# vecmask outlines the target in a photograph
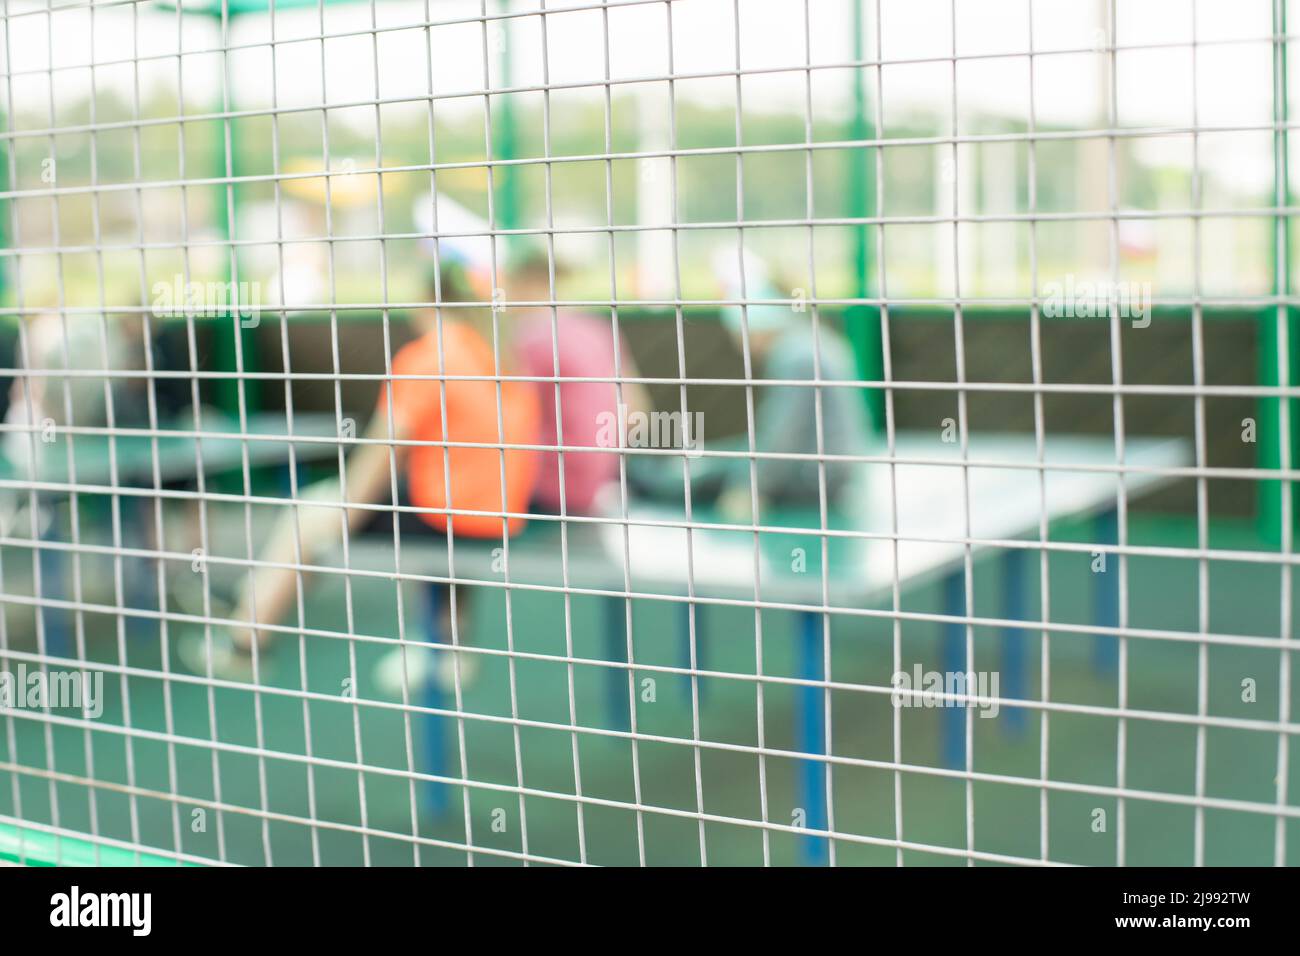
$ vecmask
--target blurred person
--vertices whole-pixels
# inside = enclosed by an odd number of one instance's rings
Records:
[[[746,325],[753,378],[796,383],[757,388],[754,416],[754,447],[757,454],[801,454],[811,458],[758,458],[755,467],[759,503],[794,508],[819,506],[821,463],[818,459],[817,392],[821,393],[822,456],[861,454],[872,434],[868,412],[857,389],[843,387],[815,388],[814,381],[856,380],[858,376],[852,350],[843,336],[828,324],[820,323],[815,332],[808,317],[785,305],[728,305],[721,308],[720,319],[743,354]],[[705,503],[715,497],[722,512],[738,517],[750,514],[750,459],[707,457],[691,459],[689,466],[693,498]],[[786,298],[774,286],[762,261],[745,252],[743,288],[738,254],[724,248],[715,256],[714,269],[726,300]],[[654,498],[682,498],[682,465],[675,457],[638,457],[629,460],[629,477],[639,492]],[[854,462],[825,461],[827,506],[838,506],[858,470]],[[723,442],[709,442],[712,449],[749,451],[748,435]]]
[[[382,389],[360,443],[348,454],[343,480],[331,479],[309,486],[297,500],[309,506],[284,510],[259,554],[259,567],[241,592],[231,619],[248,623],[214,638],[210,663],[205,639],[194,637],[188,652],[193,669],[249,673],[253,647],[264,648],[270,636],[263,628],[282,619],[296,598],[296,570],[280,565],[311,564],[340,538],[344,528],[339,508],[309,507],[314,502],[338,502],[373,505],[391,497],[390,455],[399,470],[399,498],[415,507],[420,530],[458,537],[492,540],[519,533],[525,524],[522,517],[503,518],[502,509],[517,515],[527,513],[537,474],[537,454],[529,449],[491,447],[535,444],[540,418],[536,390],[526,382],[493,380],[512,373],[508,352],[502,348],[499,368],[485,310],[451,309],[441,311],[430,306],[412,316],[418,336],[393,355],[391,385]],[[443,279],[472,272],[481,261],[466,252],[464,243],[443,239]],[[381,663],[377,676],[382,684],[400,684],[402,661],[399,648]],[[455,587],[456,635],[465,642],[468,590]],[[426,679],[429,654],[407,654],[409,682]],[[345,510],[349,534],[375,515],[371,508]],[[438,667],[433,676],[445,685],[455,674],[449,655],[438,656],[450,666]],[[462,680],[469,681],[476,662],[473,655],[458,655]],[[442,600],[443,634],[449,635],[451,600]],[[476,379],[398,378],[398,376],[482,376]],[[430,298],[449,302],[442,290],[432,290]],[[444,441],[485,447],[443,447]],[[502,432],[498,431],[498,383]]]
[[[34,451],[37,469],[45,449],[39,433],[47,426],[103,427],[107,424],[110,399],[115,413],[129,405],[127,379],[110,377],[107,372],[134,368],[129,336],[139,337],[139,319],[134,316],[114,316],[105,329],[100,316],[80,315],[65,316],[52,312],[30,317],[15,349],[21,366],[33,374],[15,376],[10,388],[6,422],[5,453],[12,463],[25,469]],[[101,370],[101,375],[86,374],[58,375],[60,371],[83,373]]]
[[[105,316],[45,312],[27,318],[15,344],[15,364],[29,373],[19,372],[11,382],[5,414],[4,455],[16,472],[39,475],[49,455],[66,455],[66,449],[54,441],[60,428],[104,428],[111,422],[118,427],[140,425],[138,413],[144,380],[138,377],[113,377],[112,372],[139,370],[142,352],[139,345],[141,322],[136,314]],[[15,515],[28,496],[15,493],[5,495],[3,526],[13,528]],[[42,526],[48,524],[49,514],[39,515]]]
[[[495,332],[507,374],[540,379],[505,383],[535,392],[538,416],[536,430],[527,442],[538,447],[532,496],[524,501],[528,513],[595,515],[618,480],[619,452],[568,452],[563,455],[564,493],[561,499],[559,436],[556,424],[557,399],[564,447],[599,448],[605,416],[625,422],[628,408],[645,407],[644,388],[634,383],[622,384],[624,407],[621,418],[614,379],[616,368],[615,339],[610,321],[569,309],[553,310],[549,303],[507,307],[499,311]],[[552,257],[539,245],[516,237],[499,256],[504,263],[502,288],[493,287],[491,254],[466,254],[451,271],[444,270],[444,295],[447,282],[459,287],[455,293],[472,301],[551,303]],[[425,679],[431,655],[394,650],[386,654],[376,670],[378,683],[393,696],[399,695],[403,672],[411,685]],[[440,220],[448,217],[458,231],[486,231],[488,226],[454,205],[450,218],[440,203]],[[628,348],[620,340],[616,366],[621,378],[637,377]],[[463,655],[462,682],[475,672],[476,659]],[[451,683],[452,669],[444,664],[434,674],[445,687]],[[461,587],[457,611],[458,620],[465,614],[467,592]],[[556,377],[556,354],[560,363],[558,378],[575,381],[540,381]],[[555,263],[557,277],[566,274],[563,263]],[[461,642],[465,642],[466,625],[460,624]],[[489,322],[483,334],[493,334]],[[511,511],[526,510],[513,504]]]
[[[626,379],[639,377],[632,355],[621,336],[616,341],[611,320],[565,307],[556,308],[543,304],[512,310],[509,317],[510,338],[521,374],[541,378],[558,377],[561,381],[535,381],[541,413],[541,424],[537,444],[553,449],[541,451],[533,505],[538,510],[556,514],[587,515],[597,513],[603,492],[618,481],[620,453],[573,451],[563,454],[563,496],[561,492],[561,456],[556,448],[594,448],[617,444],[608,440],[607,422],[626,423],[630,412],[649,408],[644,386]],[[534,247],[518,255],[507,272],[507,300],[549,304],[555,300],[551,287],[552,265],[546,250]],[[614,380],[620,378],[623,408],[619,408],[620,389]],[[557,280],[565,270],[556,263]]]
[[[150,380],[136,374],[144,368],[144,325],[139,313],[91,314],[44,312],[25,319],[15,344],[15,366],[22,368],[11,381],[5,415],[4,454],[16,474],[51,480],[46,468],[64,469],[74,448],[80,471],[68,473],[65,480],[86,479],[112,461],[114,482],[122,477],[129,483],[140,477],[140,465],[116,437],[105,438],[106,429],[141,429],[149,427],[147,398]],[[32,529],[43,540],[70,540],[75,529],[91,537],[107,532],[92,511],[75,523],[72,504],[77,497],[64,492],[37,494],[8,490],[0,494],[0,530]],[[112,497],[113,512],[121,517],[118,541],[125,546],[159,550],[161,542],[151,500],[142,496]],[[68,556],[54,549],[39,550],[43,585],[48,596],[61,597],[70,568],[87,568],[81,555]],[[122,567],[128,602],[145,607],[147,569],[142,562],[127,561]],[[82,597],[88,600],[111,600],[113,582],[93,573],[81,574]],[[51,646],[66,654],[67,629],[64,614],[42,609]],[[105,493],[85,493],[82,503],[108,502]],[[106,475],[90,483],[101,486],[108,480]],[[108,448],[117,449],[117,457],[108,456]]]

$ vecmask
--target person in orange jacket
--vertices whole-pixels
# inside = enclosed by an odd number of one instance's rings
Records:
[[[286,507],[261,550],[255,570],[244,586],[230,619],[248,623],[212,637],[212,670],[243,675],[250,671],[252,646],[265,647],[271,635],[264,627],[282,621],[296,597],[297,564],[312,564],[341,538],[345,519],[350,534],[375,514],[374,508],[344,509],[310,505],[337,503],[374,505],[390,498],[393,485],[390,461],[396,461],[401,496],[431,530],[458,537],[500,539],[522,529],[537,477],[538,454],[525,446],[535,443],[541,420],[537,390],[532,383],[497,379],[512,374],[505,349],[499,359],[468,309],[428,309],[416,313],[414,323],[420,334],[394,354],[391,365],[391,431],[389,415],[389,386],[384,386],[361,440],[348,454],[342,478],[318,482],[299,495],[298,516]],[[207,640],[194,641],[187,654],[194,669],[207,670]],[[468,594],[464,587],[457,589],[458,620],[464,617]],[[462,655],[461,668],[473,669],[472,655]]]

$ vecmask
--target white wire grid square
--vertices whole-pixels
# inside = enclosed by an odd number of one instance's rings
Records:
[[[1287,4],[684,0],[154,3],[4,1],[5,296],[9,390],[0,557],[0,671],[104,675],[103,710],[6,701],[0,855],[24,862],[529,864],[1290,863],[1298,836],[1293,761],[1293,332]],[[658,412],[705,417],[701,447],[624,445],[601,508],[555,512],[442,508],[444,517],[528,518],[528,532],[486,541],[411,526],[399,451],[458,443],[374,437],[355,423],[372,409],[394,429],[394,359],[421,310],[444,327],[475,315],[492,347],[498,424],[507,385],[535,387],[560,405],[565,386],[613,384],[618,404],[644,389]],[[234,630],[225,595],[276,569],[292,574],[292,604],[238,677],[190,664],[179,647]],[[561,374],[559,316],[576,310],[606,320],[614,340],[613,376]],[[769,376],[752,335],[774,309],[813,343],[809,380]],[[339,495],[307,494],[370,447],[389,451],[381,494],[347,512]],[[540,309],[553,323],[554,375],[507,371],[512,322]],[[805,453],[761,447],[777,392],[813,396]],[[158,294],[210,282],[251,293],[258,313],[159,308]],[[485,256],[491,292],[456,298],[442,287],[449,248]],[[655,458],[675,467],[677,503],[647,509],[629,472]],[[542,250],[548,286],[539,298],[512,297],[511,248]],[[849,450],[828,448],[827,422],[849,393],[873,424]],[[802,507],[775,506],[759,488],[778,465],[805,465]],[[702,462],[739,465],[723,506],[687,480]],[[451,673],[381,687],[374,668],[447,658]],[[560,472],[592,449],[591,445],[488,441],[496,451],[554,452]],[[856,373],[823,378],[820,359],[839,336],[852,347]],[[302,516],[324,509],[338,541],[304,547]],[[452,602],[441,639],[460,650],[431,656],[432,600]],[[1000,680],[920,694],[910,675]],[[288,558],[267,553],[268,530],[289,519],[297,530]],[[444,196],[468,208],[482,225],[439,221]]]

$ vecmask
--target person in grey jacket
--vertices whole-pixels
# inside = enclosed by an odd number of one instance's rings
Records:
[[[792,508],[817,507],[820,501],[820,468],[825,467],[827,506],[835,508],[862,469],[859,463],[825,459],[829,456],[863,454],[871,441],[872,425],[861,389],[839,385],[820,387],[815,382],[857,381],[856,363],[848,342],[829,322],[814,322],[810,311],[797,312],[788,305],[723,306],[719,317],[743,353],[747,335],[751,370],[755,381],[778,381],[786,384],[755,387],[754,434],[755,475],[760,503]],[[749,511],[750,459],[746,457],[712,457],[706,454],[689,461],[693,497],[718,497],[725,511]],[[736,254],[720,255],[715,266],[727,299],[783,299],[766,275],[760,260],[745,256],[745,293],[742,297]],[[642,492],[653,497],[681,497],[681,464],[673,458],[630,459],[629,476]],[[724,442],[706,441],[703,450],[749,451],[748,434]],[[766,458],[765,454],[798,454],[801,458]],[[818,395],[822,411],[819,430],[817,412]]]

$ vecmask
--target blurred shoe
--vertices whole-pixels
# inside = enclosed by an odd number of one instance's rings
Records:
[[[254,678],[253,658],[250,650],[242,647],[236,643],[228,632],[214,628],[210,635],[196,634],[185,635],[177,644],[178,655],[183,664],[195,674],[242,682],[252,682]],[[270,671],[265,650],[259,651],[258,668],[258,677],[264,681]]]
[[[373,676],[378,689],[387,696],[397,698],[402,696],[403,673],[405,674],[406,686],[409,691],[417,691],[427,681],[432,664],[430,659],[432,655],[425,647],[399,647],[386,652],[374,666]]]
[[[463,692],[476,680],[479,670],[478,655],[424,647],[398,647],[386,653],[375,666],[374,679],[380,690],[391,698],[402,697],[402,677],[405,672],[407,692],[417,692],[432,680],[443,693],[454,694],[456,681],[456,659],[459,658],[460,684]]]
[[[479,674],[480,662],[477,653],[438,653],[434,676],[441,690],[448,694],[455,694],[457,662],[459,660],[459,678],[461,690],[466,690],[475,682]]]

